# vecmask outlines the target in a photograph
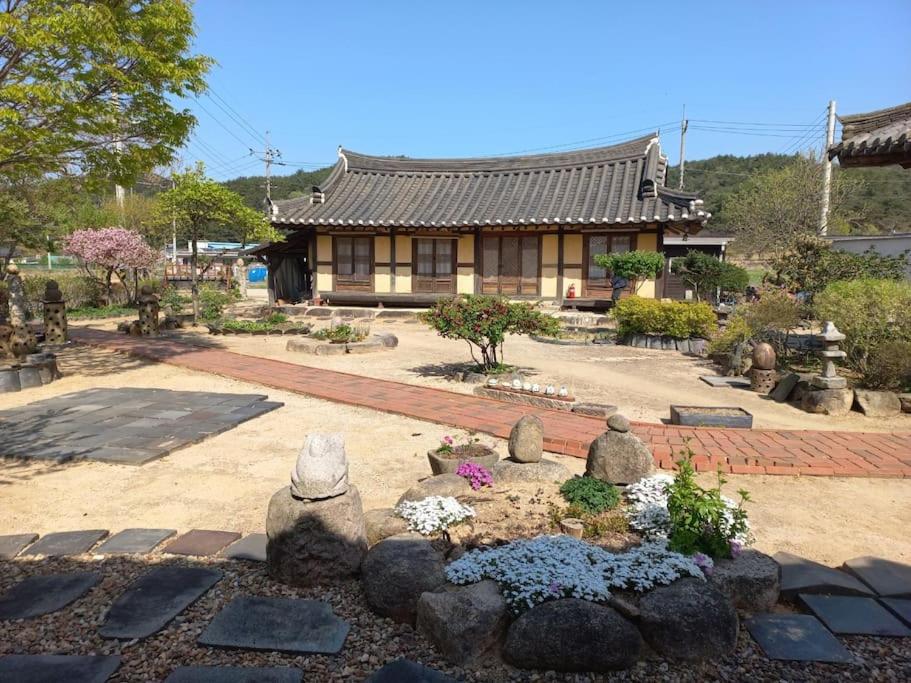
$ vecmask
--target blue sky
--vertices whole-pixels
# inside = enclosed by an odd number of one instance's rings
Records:
[[[839,113],[855,113],[911,101],[911,0],[711,2],[438,1],[308,2],[289,0],[196,0],[197,50],[218,60],[210,76],[211,94],[186,104],[200,120],[194,139],[182,157],[186,163],[201,158],[217,179],[262,171],[248,155],[265,131],[290,165],[276,170],[278,174],[335,162],[337,145],[366,153],[433,157],[486,155],[610,144],[661,124],[663,148],[674,164],[678,162],[679,122],[684,104],[692,126],[687,136],[687,158],[785,151],[821,144],[823,112],[829,99],[837,99]]]

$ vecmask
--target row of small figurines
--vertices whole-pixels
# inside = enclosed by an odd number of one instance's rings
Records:
[[[558,391],[552,384],[542,388],[538,383],[523,382],[519,379],[515,379],[510,383],[505,382],[501,385],[497,379],[492,378],[487,381],[488,386],[495,387],[500,386],[533,393],[543,393],[546,395],[557,395],[561,397],[566,397],[569,395],[566,386],[561,386]]]

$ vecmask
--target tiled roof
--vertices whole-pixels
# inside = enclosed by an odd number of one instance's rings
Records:
[[[657,136],[648,136],[609,147],[527,156],[450,159],[420,159],[368,156],[339,148],[339,160],[328,179],[309,196],[276,202],[272,220],[277,225],[361,226],[434,227],[462,228],[479,226],[572,224],[577,225],[603,225],[659,222],[666,224],[703,223],[710,217],[695,194],[672,190],[664,186],[668,160],[661,153]]]
[[[830,157],[838,157],[841,165],[848,166],[899,164],[906,168],[911,168],[911,102],[895,107],[857,115],[839,117],[843,127],[841,142],[832,146],[829,151]]]

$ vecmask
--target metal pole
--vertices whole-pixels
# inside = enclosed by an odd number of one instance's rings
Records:
[[[685,106],[684,104],[681,125],[680,154],[680,172],[678,189],[684,189],[685,158],[685,137],[688,126],[688,121],[685,114]]]
[[[823,183],[819,227],[819,235],[823,236],[827,235],[828,227],[828,217],[830,206],[830,199],[832,168],[832,164],[828,154],[829,148],[834,144],[835,116],[836,104],[835,100],[830,100],[828,107],[828,115],[826,137],[826,144],[822,159],[823,169]]]

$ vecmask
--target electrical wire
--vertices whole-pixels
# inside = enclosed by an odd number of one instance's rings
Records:
[[[205,96],[211,101],[248,134],[258,144],[267,145],[266,138],[244,117],[213,89],[210,86]]]

